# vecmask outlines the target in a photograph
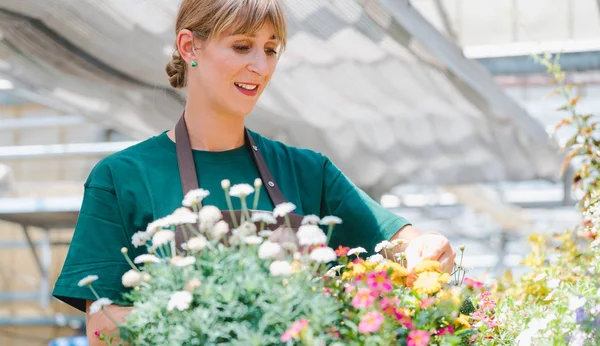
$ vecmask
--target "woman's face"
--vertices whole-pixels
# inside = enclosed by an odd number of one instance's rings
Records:
[[[252,111],[275,70],[278,59],[279,40],[275,36],[275,32],[272,23],[267,21],[259,31],[252,35],[233,35],[227,32],[209,41],[204,41],[194,38],[195,55],[196,67],[191,67],[188,63],[188,86],[193,92],[187,97],[198,97],[201,102],[208,102],[213,109],[222,114],[237,116],[245,116]]]

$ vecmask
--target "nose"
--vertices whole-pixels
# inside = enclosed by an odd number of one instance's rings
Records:
[[[268,75],[269,66],[266,54],[261,51],[256,51],[251,57],[248,67],[250,71],[262,76]]]

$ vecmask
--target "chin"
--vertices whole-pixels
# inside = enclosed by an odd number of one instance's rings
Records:
[[[230,114],[237,117],[244,117],[249,114],[254,110],[255,106],[255,105],[250,106],[252,107],[245,106],[247,107],[240,107],[232,108]]]

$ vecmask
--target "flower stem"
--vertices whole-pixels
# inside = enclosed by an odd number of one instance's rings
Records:
[[[225,189],[225,195],[228,208],[230,212],[232,221],[234,228],[237,228],[238,226],[236,218],[234,213],[233,210],[231,199],[227,189]]]
[[[258,206],[258,204],[260,193],[260,187],[259,187],[255,189],[255,193],[254,197],[253,208],[255,210],[257,210]]]
[[[292,229],[291,223],[289,218],[288,215],[285,215],[285,222],[288,228],[291,229]]]
[[[333,229],[334,225],[333,224],[329,224],[328,228],[327,239],[327,243],[326,241],[327,246],[329,246],[329,242],[330,242]]]
[[[98,301],[99,298],[100,300],[100,296],[97,293],[96,291],[90,283],[88,286]]]
[[[141,272],[137,266],[132,262],[127,253],[128,252],[123,253],[123,254],[125,258],[128,263],[132,268],[133,269],[139,272]]]
[[[242,196],[241,198],[242,212],[242,220],[240,220],[240,223],[243,223],[245,220],[243,218],[246,217],[246,221],[250,219],[250,216],[248,210],[245,196]]]

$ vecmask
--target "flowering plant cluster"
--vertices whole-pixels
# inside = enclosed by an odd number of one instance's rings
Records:
[[[183,206],[167,217],[152,222],[145,231],[137,232],[132,239],[133,246],[146,248],[148,252],[131,260],[125,247],[122,251],[132,268],[122,276],[122,285],[133,289],[125,296],[135,307],[122,324],[117,323],[119,335],[96,335],[109,344],[156,345],[212,345],[221,344],[254,345],[297,344],[310,345],[387,345],[400,342],[409,345],[458,345],[470,332],[469,311],[459,312],[465,304],[464,290],[449,285],[452,276],[442,272],[437,261],[425,261],[409,271],[402,263],[404,256],[400,252],[394,260],[378,254],[365,259],[366,249],[339,247],[336,251],[327,245],[335,226],[343,221],[334,216],[320,218],[313,215],[305,216],[297,232],[291,231],[289,215],[296,207],[290,203],[279,204],[272,213],[248,211],[246,200],[256,189],[249,185],[231,185],[225,180],[223,186],[229,206],[232,197],[241,199],[241,220],[233,220],[233,227],[223,220],[222,212],[212,206],[202,206],[202,201],[210,192],[200,189],[189,192],[183,200]],[[91,307],[91,315],[102,310],[110,317],[106,307],[114,302],[98,295]],[[380,243],[375,250],[387,254],[402,243],[398,241]],[[188,229],[185,241],[179,248],[176,244],[176,227]],[[88,285],[94,293],[93,282],[102,278],[91,276],[81,279],[80,286]],[[271,232],[264,226],[276,223],[277,218],[285,218],[285,225]],[[255,187],[260,187],[260,181],[255,181]]]

